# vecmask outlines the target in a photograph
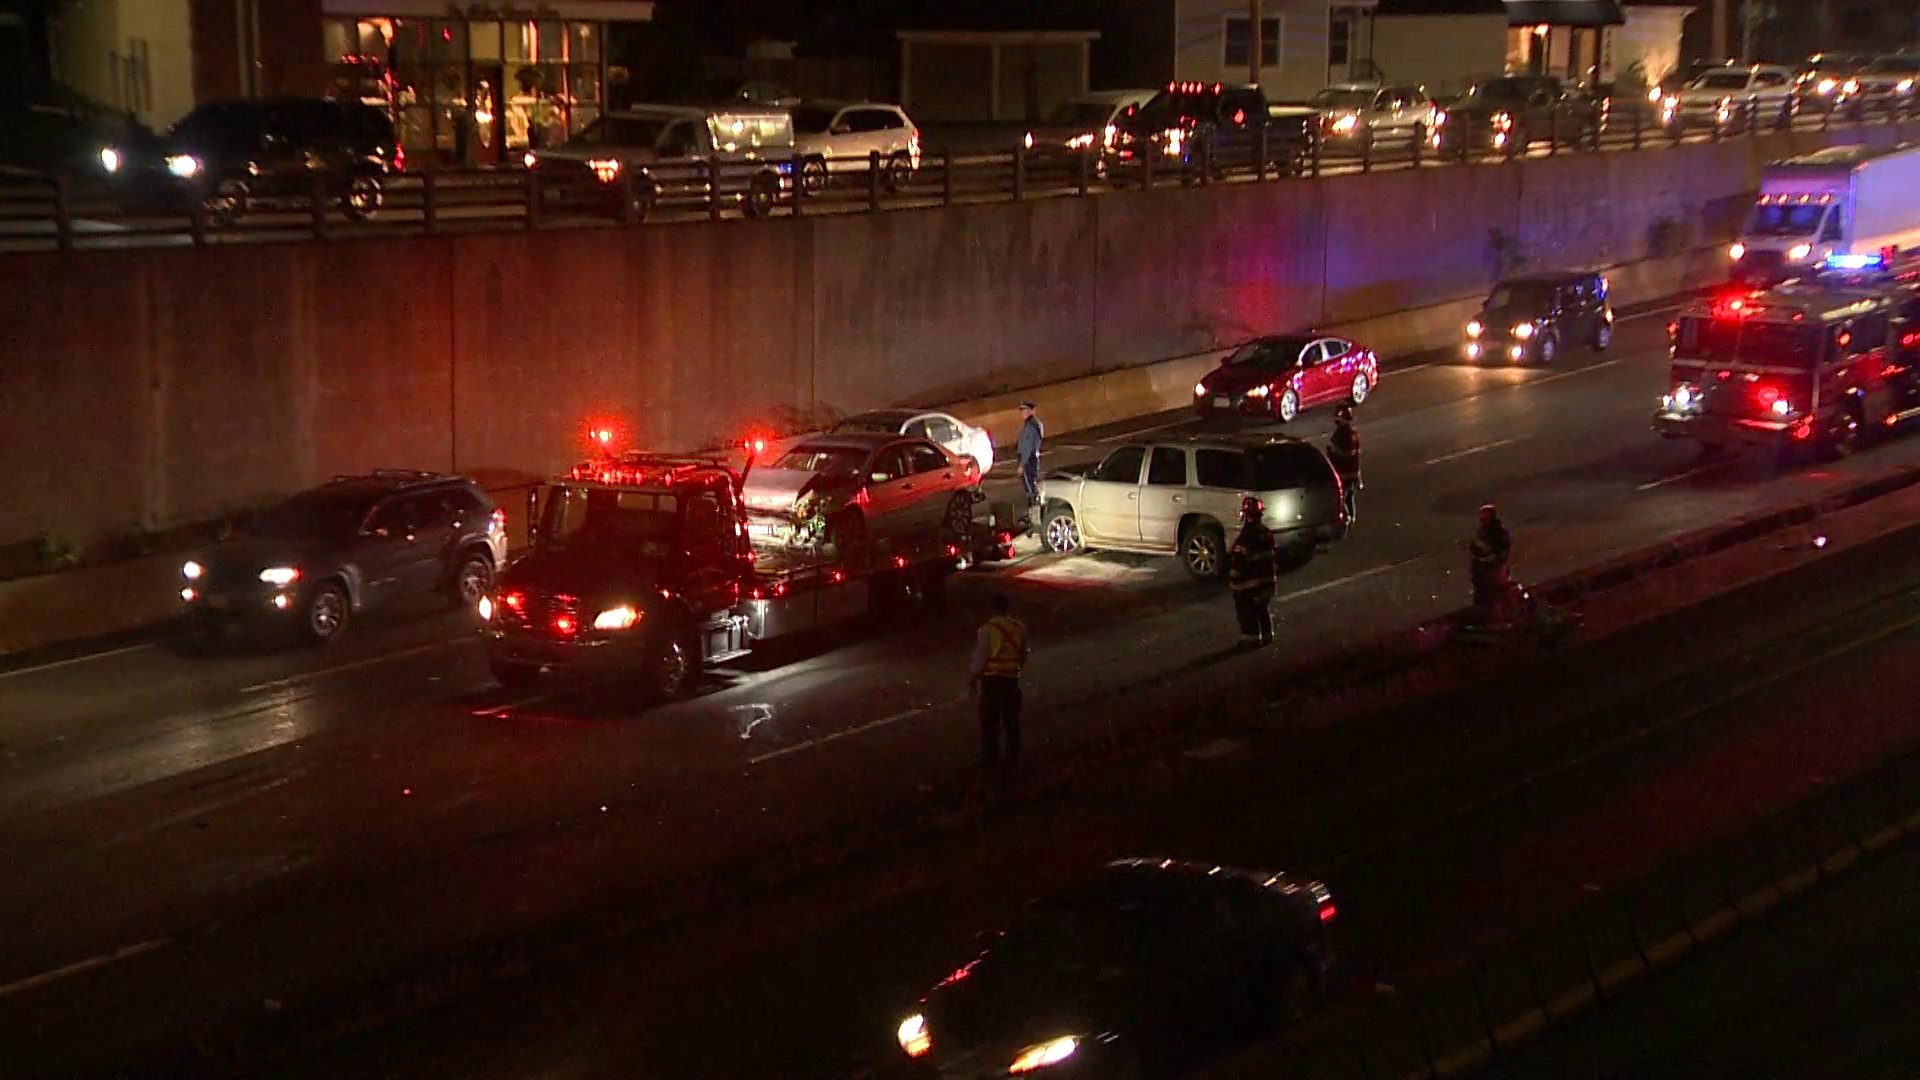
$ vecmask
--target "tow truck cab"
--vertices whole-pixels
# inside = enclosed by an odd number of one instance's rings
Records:
[[[1920,296],[1912,273],[1892,274],[1882,263],[1845,264],[1822,274],[1767,290],[1735,289],[1690,304],[1670,326],[1670,386],[1656,411],[1652,426],[1667,438],[1692,438],[1710,452],[1733,446],[1762,446],[1785,452],[1802,446],[1829,457],[1849,453],[1864,432],[1891,427],[1920,411]]]
[[[693,686],[704,667],[744,657],[757,643],[865,616],[881,601],[908,595],[939,601],[947,575],[973,559],[960,542],[934,537],[875,539],[849,560],[831,544],[798,546],[749,533],[742,474],[723,459],[630,453],[575,465],[566,475],[535,486],[528,496],[529,549],[501,574],[481,608],[491,669],[501,684],[522,685],[547,670],[638,675],[655,695],[671,699]]]

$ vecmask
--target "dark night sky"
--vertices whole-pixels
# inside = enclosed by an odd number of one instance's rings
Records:
[[[857,50],[890,42],[896,29],[903,27],[1016,28],[1096,27],[1100,0],[972,0],[960,4],[952,0],[721,0],[659,0],[655,20],[679,29],[721,51],[734,54],[755,38],[796,41],[806,53],[818,54]]]

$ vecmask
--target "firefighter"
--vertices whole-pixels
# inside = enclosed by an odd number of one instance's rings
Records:
[[[1511,535],[1501,520],[1495,505],[1489,502],[1480,508],[1480,525],[1470,545],[1473,606],[1490,617],[1503,607],[1512,545]]]
[[[1017,765],[1020,754],[1020,723],[1023,701],[1019,679],[1029,653],[1027,631],[1023,623],[1011,616],[1009,599],[1003,594],[994,594],[992,604],[995,614],[980,627],[973,656],[971,688],[978,700],[983,762],[988,767],[998,766],[1004,757],[1008,765]]]
[[[1229,579],[1243,644],[1264,645],[1274,640],[1270,606],[1277,582],[1275,538],[1262,521],[1264,507],[1259,499],[1249,496],[1242,499],[1240,515],[1242,527],[1229,552]]]
[[[1351,403],[1342,403],[1335,412],[1336,427],[1329,439],[1328,456],[1340,478],[1346,519],[1350,526],[1356,519],[1356,493],[1363,486],[1361,470],[1361,440],[1353,424],[1354,410]]]

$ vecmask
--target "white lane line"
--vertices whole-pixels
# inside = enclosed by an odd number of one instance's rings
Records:
[[[32,990],[70,976],[105,967],[156,950],[170,943],[167,939],[156,939],[143,942],[109,953],[87,959],[0,986],[0,999]]]
[[[572,687],[557,687],[522,698],[482,709],[472,710],[471,715],[478,717],[498,717],[519,709],[554,697],[564,689],[583,689],[584,685],[576,685]]]
[[[1437,362],[1433,361],[1428,361],[1401,367],[1386,367],[1382,369],[1382,374],[1399,375],[1436,366]]]
[[[115,649],[43,664],[0,672],[0,681],[16,677],[50,671],[89,662],[158,648],[167,642],[161,641],[127,646]]]
[[[1423,557],[1416,557],[1378,566],[1328,582],[1284,594],[1275,598],[1275,603],[1282,603],[1353,583],[1420,561]]]
[[[292,686],[375,665],[426,653],[445,649],[467,643],[468,639],[458,638],[418,646],[397,652],[358,660],[259,684],[243,687],[239,693],[247,694]]]
[[[1519,436],[1476,446],[1462,451],[1430,459],[1422,463],[1422,467],[1448,462],[1495,449],[1521,441],[1526,436]]]
[[[784,747],[750,758],[748,764],[759,764],[801,751],[820,747],[835,741],[881,728],[930,712],[952,702],[940,702],[899,713],[866,724],[836,732],[816,739],[810,739]]]
[[[1678,474],[1637,486],[1636,491],[1648,491],[1695,476],[1712,468],[1712,465],[1702,465]]]
[[[1517,383],[1516,386],[1522,388],[1542,385],[1563,379],[1580,376],[1614,367],[1622,363],[1629,358],[1622,356],[1572,370],[1561,372],[1540,378]]]
[[[1680,310],[1683,305],[1672,305],[1624,316],[1616,316],[1615,324],[1637,321],[1649,318],[1669,315]]]

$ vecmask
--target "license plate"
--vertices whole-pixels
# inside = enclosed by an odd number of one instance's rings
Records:
[[[1232,404],[1231,399],[1226,397],[1217,397],[1213,399],[1214,408],[1230,408]]]

